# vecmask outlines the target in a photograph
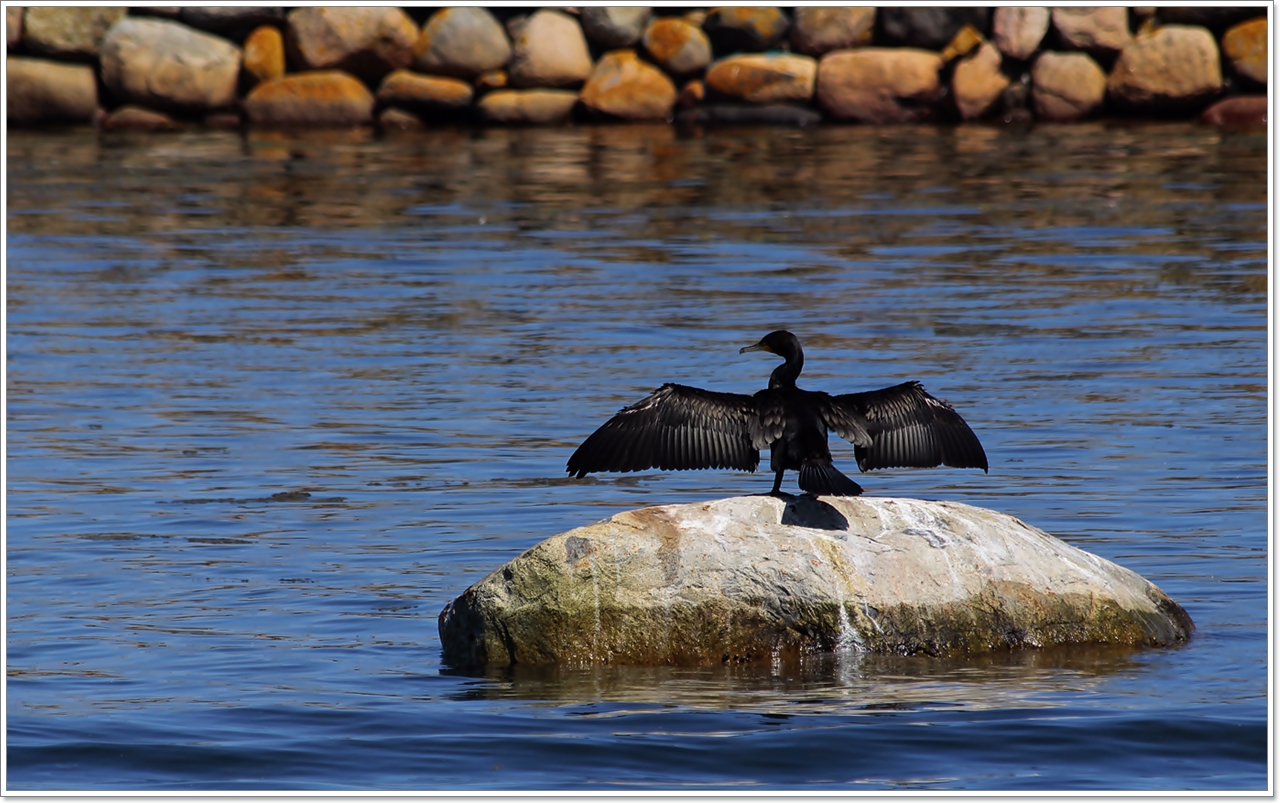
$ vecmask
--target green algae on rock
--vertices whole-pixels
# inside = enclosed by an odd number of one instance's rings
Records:
[[[543,541],[478,582],[441,611],[439,625],[445,660],[456,665],[562,664],[708,665],[839,650],[892,654],[957,655],[1013,648],[1079,644],[1163,646],[1184,642],[1195,627],[1186,612],[1157,587],[1131,571],[1069,545],[1011,516],[962,504],[908,499],[756,496],[628,511]]]

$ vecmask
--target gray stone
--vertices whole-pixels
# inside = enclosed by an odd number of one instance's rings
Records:
[[[993,41],[1000,51],[1011,58],[1023,61],[1030,59],[1038,49],[1049,29],[1051,14],[1048,7],[1001,7],[994,10],[993,29]]]
[[[1012,648],[1077,644],[1170,645],[1186,641],[1195,627],[1187,613],[1157,587],[1131,571],[1069,545],[1010,516],[958,503],[884,498],[830,498],[757,496],[635,510],[545,540],[477,582],[442,611],[438,624],[446,661],[455,665],[566,664],[702,665],[775,659],[822,651],[851,651],[890,654],[965,655]]]
[[[351,74],[368,84],[374,85],[389,73],[409,66],[413,61],[415,44],[419,35],[418,27],[401,9],[390,7],[328,6],[295,9],[289,13],[286,43],[293,61],[304,70],[337,69]]]
[[[102,79],[110,94],[119,101],[165,111],[194,112],[224,108],[234,104],[241,61],[240,49],[224,39],[192,29],[182,24],[156,18],[126,17],[112,27],[102,42],[101,63]]]
[[[1037,116],[1042,119],[1058,121],[1069,121],[1082,118],[1100,108],[1105,98],[1107,78],[1100,66],[1086,53],[1076,52],[1062,53],[1049,51],[1041,54],[1032,65],[1032,100]]]
[[[647,7],[616,7],[588,6],[582,8],[580,17],[582,28],[587,38],[598,47],[607,50],[631,47],[639,42],[652,15],[652,10]]]
[[[519,27],[513,43],[513,54],[508,71],[511,87],[540,87],[559,88],[580,86],[591,73],[593,65],[581,27],[575,19],[559,11],[543,10],[533,15]]]
[[[934,50],[940,50],[948,44],[965,25],[972,25],[978,32],[985,32],[988,28],[991,12],[989,8],[967,7],[886,7],[877,11],[885,43]]]
[[[423,27],[414,48],[414,67],[422,72],[451,76],[471,80],[483,73],[502,69],[511,58],[511,44],[503,27],[489,11],[476,7],[456,7],[443,9],[432,16]]]
[[[818,6],[796,8],[789,36],[792,49],[797,52],[816,57],[834,50],[852,48],[870,44],[874,32],[875,7],[846,7]]]
[[[112,26],[125,17],[127,9],[123,7],[71,7],[37,6],[28,8],[23,21],[23,44],[28,52],[68,60],[90,61],[98,56],[103,38]]]
[[[92,67],[87,65],[61,63],[44,59],[9,56],[7,60],[7,122],[13,125],[35,125],[49,123],[92,123],[98,108],[96,84]]]
[[[790,19],[782,9],[775,7],[715,7],[708,12],[702,24],[703,29],[711,41],[715,54],[727,55],[739,51],[758,52],[778,47],[790,26]]]
[[[688,20],[671,17],[664,17],[652,21],[647,27],[643,37],[643,44],[646,51],[655,62],[671,75],[684,76],[702,71],[710,64],[712,55],[710,40],[700,28]]]
[[[1063,49],[1083,50],[1101,58],[1108,59],[1112,57],[1132,41],[1128,20],[1128,8],[1117,7],[1057,7],[1052,10],[1052,21]]]
[[[1107,85],[1108,97],[1119,106],[1137,111],[1163,113],[1200,109],[1221,92],[1222,80],[1219,51],[1212,35],[1207,29],[1198,26],[1166,25],[1134,39],[1122,52],[1112,68]]]

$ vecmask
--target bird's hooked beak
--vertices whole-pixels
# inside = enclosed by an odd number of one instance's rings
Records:
[[[740,354],[749,352],[760,351],[772,352],[772,350],[762,341],[750,346],[744,347],[740,349]]]

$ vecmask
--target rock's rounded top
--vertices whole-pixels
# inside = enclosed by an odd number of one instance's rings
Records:
[[[1107,90],[1109,97],[1121,106],[1143,111],[1167,112],[1203,106],[1222,90],[1222,77],[1218,47],[1211,33],[1201,26],[1167,25],[1137,37],[1122,50],[1108,78]]]
[[[1128,570],[1071,546],[1008,515],[959,503],[873,497],[837,498],[755,496],[634,510],[546,539],[475,584],[441,613],[440,628],[447,661],[458,663],[576,663],[707,664],[764,659],[781,654],[840,649],[903,654],[975,653],[993,649],[1072,643],[1160,645],[1185,641],[1194,626],[1185,612],[1154,585]]]
[[[534,87],[567,88],[580,86],[591,73],[593,65],[582,29],[575,19],[559,11],[541,10],[531,16],[519,28],[514,37],[513,54],[508,71],[512,87]]]
[[[599,47],[605,49],[614,49],[630,47],[638,43],[652,15],[652,9],[645,7],[619,7],[589,6],[581,9],[581,22],[584,32],[588,39]]]
[[[297,8],[288,13],[288,43],[291,56],[305,70],[339,69],[348,72],[367,83],[375,83],[392,71],[409,66],[412,62],[415,43],[419,33],[417,27],[402,9],[391,7],[330,6]]]
[[[710,64],[712,55],[711,42],[700,28],[688,20],[672,17],[664,17],[652,21],[647,27],[643,36],[643,46],[653,60],[671,74],[678,76],[700,72]]]
[[[421,71],[468,79],[504,67],[510,59],[512,51],[505,29],[487,9],[463,6],[443,9],[435,13],[425,24],[414,47],[415,65]]]

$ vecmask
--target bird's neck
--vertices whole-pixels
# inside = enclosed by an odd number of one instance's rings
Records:
[[[769,389],[796,389],[796,381],[803,367],[803,353],[792,355],[788,355],[785,362],[773,370],[769,383]]]

